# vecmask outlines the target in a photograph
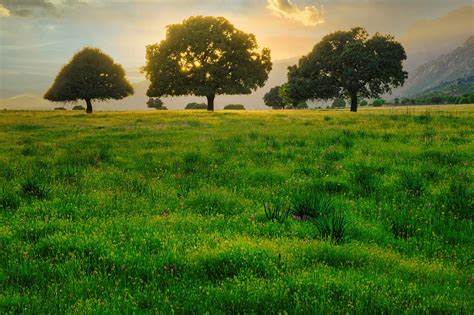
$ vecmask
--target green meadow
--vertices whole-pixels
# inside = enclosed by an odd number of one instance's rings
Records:
[[[344,111],[217,111],[96,112],[92,115],[74,112],[0,112],[0,313],[221,313],[313,313],[327,314],[474,313],[474,204],[473,200],[474,106],[440,106],[393,109],[363,109],[357,114]]]

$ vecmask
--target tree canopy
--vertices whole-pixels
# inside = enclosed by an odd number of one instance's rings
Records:
[[[142,70],[151,83],[147,92],[148,97],[192,95],[206,97],[208,102],[208,110],[214,110],[214,100],[216,95],[229,94],[248,94],[265,84],[272,66],[270,54],[270,50],[265,48],[260,51],[254,35],[243,32],[235,28],[229,21],[222,17],[212,17],[196,16],[184,20],[182,24],[175,24],[167,27],[166,38],[158,44],[147,45],[146,64]]]
[[[149,108],[160,109],[162,108],[164,104],[162,100],[158,98],[149,98],[149,100],[147,102],[147,107]]]
[[[381,94],[390,92],[392,88],[402,86],[409,75],[403,69],[402,63],[406,58],[406,54],[402,45],[391,36],[377,33],[370,39],[366,30],[360,27],[346,31],[339,31],[325,36],[313,49],[311,53],[301,58],[298,65],[289,68],[288,79],[288,92],[291,97],[297,100],[347,98],[351,98],[351,111],[357,111],[358,97],[371,98],[378,98]]]
[[[283,100],[280,96],[280,86],[276,86],[276,87],[271,88],[269,92],[267,92],[264,96],[264,101],[265,105],[273,108],[274,109],[281,109],[285,107]]]
[[[134,93],[133,88],[125,77],[125,72],[123,68],[120,64],[116,64],[111,57],[103,53],[100,49],[87,47],[76,53],[68,64],[65,65],[60,71],[51,87],[44,96],[45,99],[56,102],[74,102],[80,100],[85,100],[87,106],[86,113],[92,113],[92,100],[122,99]]]

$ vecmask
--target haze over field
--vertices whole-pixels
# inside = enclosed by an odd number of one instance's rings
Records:
[[[407,50],[408,57],[405,66],[409,73],[415,73],[418,67],[445,54],[452,52],[474,34],[474,8],[471,0],[439,1],[306,1],[302,0],[294,1],[275,0],[261,1],[217,1],[213,0],[197,1],[81,1],[43,0],[22,2],[18,1],[0,0],[0,108],[19,109],[49,109],[58,105],[43,100],[42,96],[63,64],[69,61],[74,52],[84,46],[99,47],[126,68],[128,78],[134,84],[136,95],[120,101],[100,104],[97,109],[145,109],[147,83],[138,69],[145,64],[145,46],[164,39],[166,25],[179,22],[191,15],[223,15],[240,29],[255,34],[260,45],[271,49],[274,66],[266,86],[250,95],[238,96],[220,96],[216,98],[217,108],[229,103],[242,103],[249,109],[264,109],[262,97],[271,87],[286,82],[287,66],[297,63],[299,57],[309,52],[316,43],[327,33],[340,29],[346,29],[358,25],[365,27],[372,33],[378,31],[395,35]],[[183,108],[188,102],[205,100],[195,97],[163,99],[169,108]]]

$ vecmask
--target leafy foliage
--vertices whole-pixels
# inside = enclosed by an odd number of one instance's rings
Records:
[[[125,77],[125,72],[121,65],[114,63],[112,58],[96,48],[91,48],[87,47],[76,53],[68,64],[63,67],[57,76],[52,86],[43,97],[46,99],[55,102],[74,102],[80,100],[85,100],[87,105],[87,112],[91,114],[92,110],[91,100],[121,99],[133,94],[133,88]]]
[[[186,105],[185,109],[190,110],[203,110],[207,109],[207,104],[203,103],[197,103],[193,102]]]
[[[143,71],[151,82],[146,95],[153,97],[191,95],[208,97],[208,110],[214,110],[214,99],[216,95],[229,94],[248,94],[265,84],[272,66],[269,48],[258,51],[258,46],[254,35],[245,33],[235,28],[229,21],[222,17],[213,17],[195,16],[184,20],[182,24],[176,24],[168,26],[165,39],[159,43],[147,46],[146,61]]]
[[[224,110],[245,110],[245,106],[240,104],[229,104],[225,106],[224,105]]]
[[[338,98],[333,101],[332,108],[344,108],[346,107],[346,103],[344,99]]]
[[[162,100],[158,98],[149,98],[149,100],[147,102],[147,107],[149,108],[153,108],[159,110],[163,109],[163,104],[164,104]]]
[[[385,101],[381,99],[375,99],[372,104],[375,107],[380,107],[384,105],[385,103]]]
[[[266,93],[264,97],[264,101],[265,105],[273,108],[274,109],[280,109],[285,108],[285,105],[280,95],[280,86],[276,86],[276,87],[271,88],[269,92]]]
[[[406,58],[405,49],[390,35],[385,36],[377,33],[370,39],[365,29],[358,27],[348,31],[340,31],[327,35],[315,46],[310,54],[301,58],[298,65],[289,68],[289,93],[293,99],[302,100],[314,99],[351,98],[351,111],[357,111],[358,97],[377,97],[384,93],[390,92],[392,88],[403,85],[407,77],[407,72],[403,71],[402,63]]]

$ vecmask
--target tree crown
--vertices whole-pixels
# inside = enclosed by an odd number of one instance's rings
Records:
[[[281,86],[276,86],[272,88],[271,88],[269,92],[267,92],[264,96],[264,104],[275,109],[280,109],[285,107],[285,103],[284,105],[282,98],[280,96],[280,90]]]
[[[249,94],[258,87],[263,87],[267,79],[272,66],[269,49],[258,50],[258,46],[254,35],[245,33],[237,29],[223,17],[211,17],[197,16],[188,18],[181,24],[175,24],[167,27],[166,39],[157,44],[147,46],[146,64],[142,69],[151,83],[147,93],[148,96],[170,96],[189,95],[204,96],[224,94]]]
[[[45,93],[44,98],[51,101],[66,102],[73,102],[82,99],[94,100],[121,99],[133,94],[133,88],[125,77],[125,72],[122,66],[115,63],[111,57],[103,53],[100,49],[87,47],[76,53],[68,64],[61,69],[50,89]]]
[[[339,31],[325,36],[314,48],[310,54],[301,58],[298,65],[289,68],[289,93],[296,99],[324,99],[353,97],[358,95],[364,97],[370,97],[375,98],[386,92],[390,92],[392,88],[403,85],[407,77],[407,73],[403,69],[402,61],[406,59],[406,54],[402,45],[395,41],[394,37],[377,33],[370,39],[366,30],[360,27],[345,31]]]

